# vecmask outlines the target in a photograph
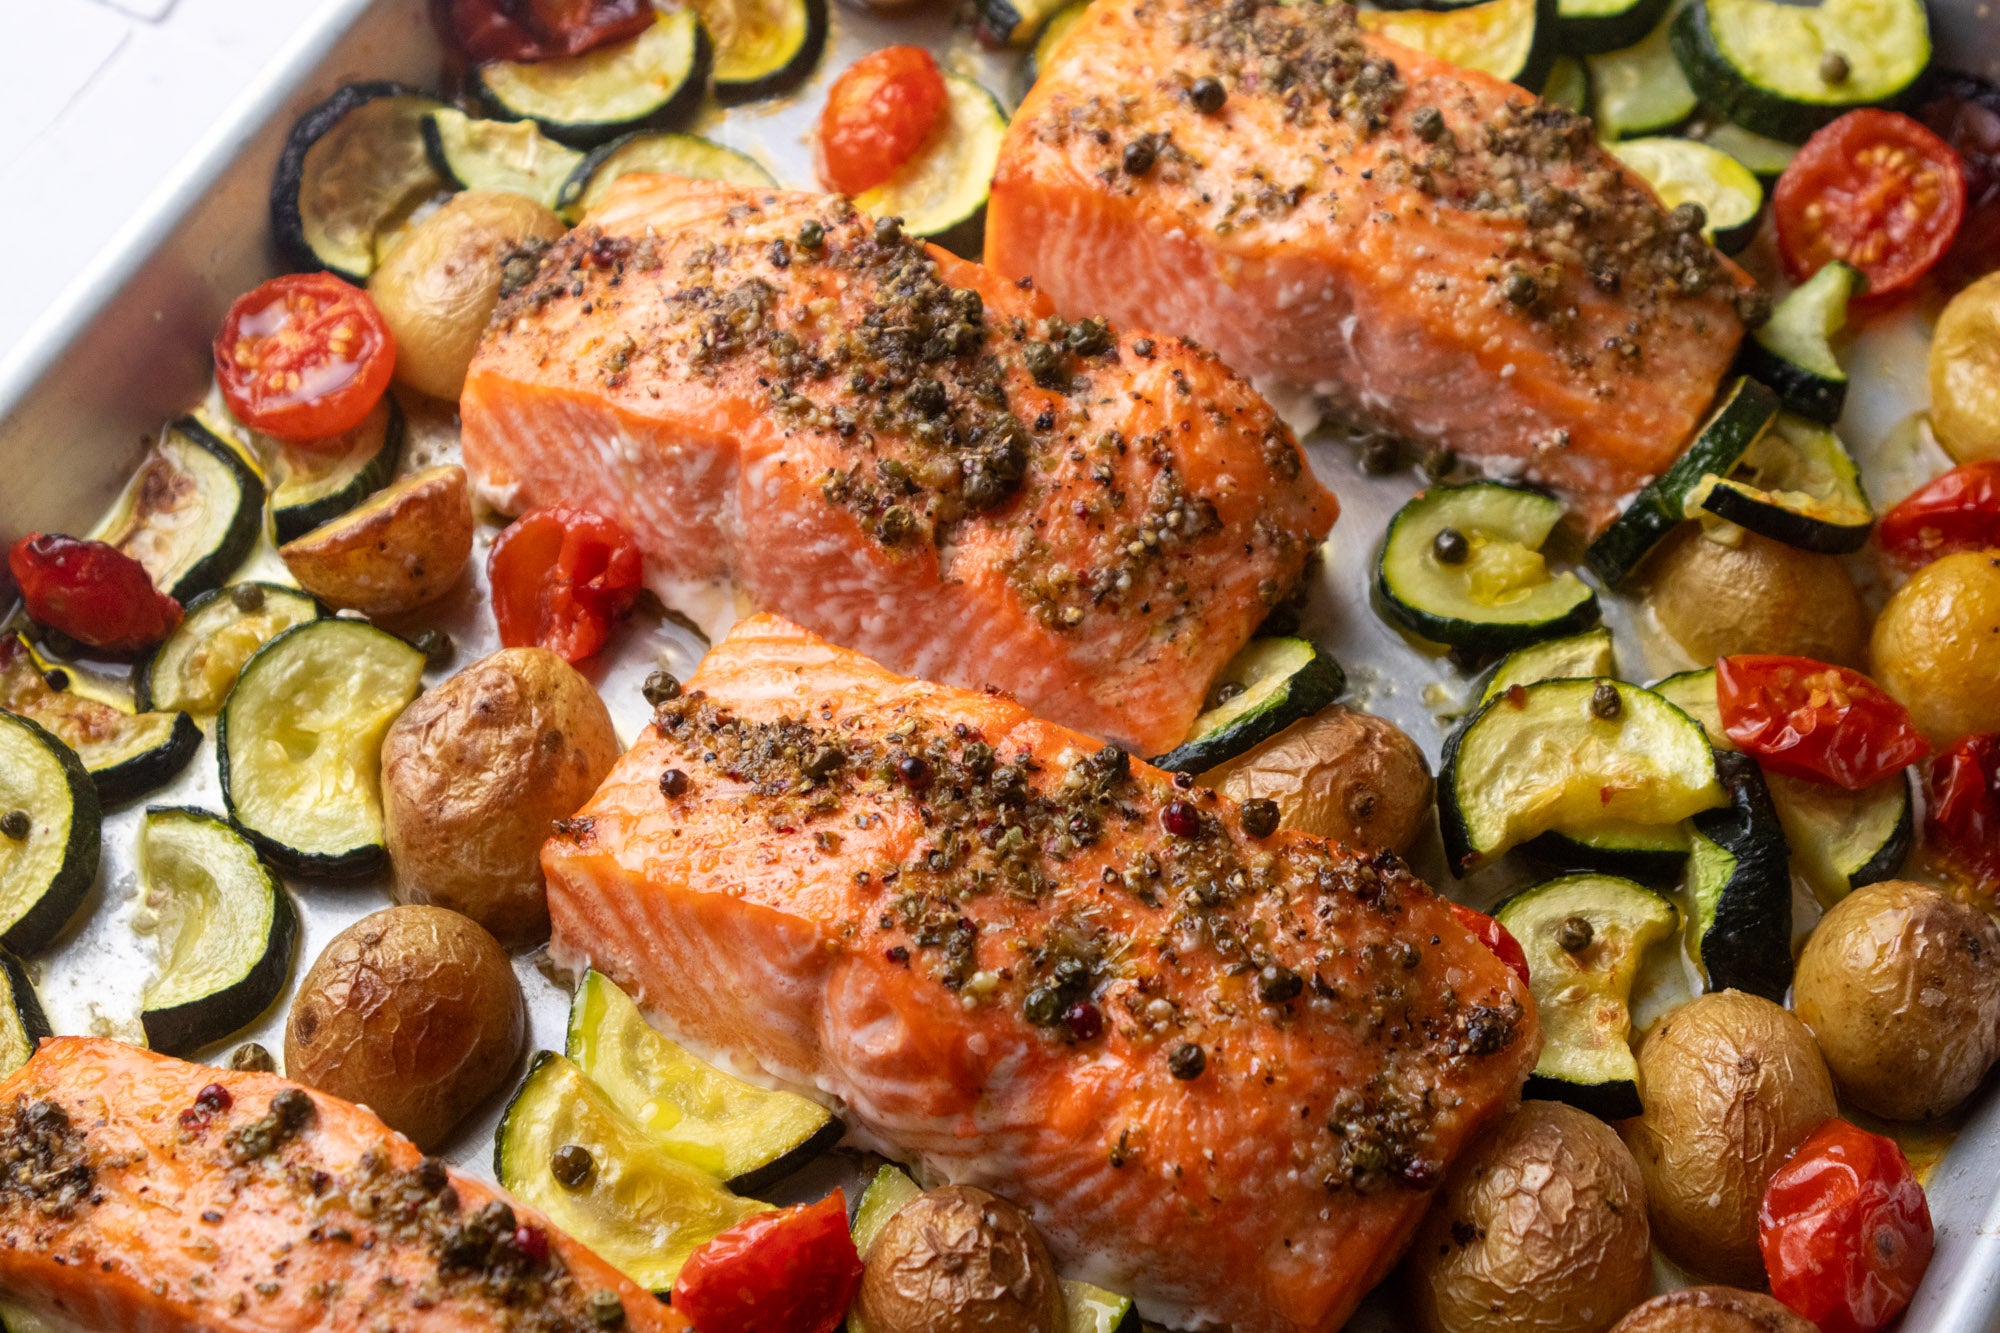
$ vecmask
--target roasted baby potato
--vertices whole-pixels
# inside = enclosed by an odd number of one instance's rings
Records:
[[[464,913],[512,946],[528,945],[547,937],[549,922],[539,852],[555,821],[572,815],[595,792],[619,754],[609,713],[589,682],[558,655],[542,648],[512,648],[476,662],[414,701],[388,731],[382,746],[382,785],[387,844],[394,871],[394,894],[401,903],[432,903]]]
[[[1614,1328],[1611,1333],[1818,1333],[1817,1327],[1767,1294],[1719,1286],[1696,1286],[1659,1295],[1632,1310]]]
[[[505,952],[488,932],[463,915],[433,907],[398,906],[380,910],[348,926],[327,945],[302,982],[286,1025],[285,1064],[288,1077],[373,1109],[385,1122],[427,1150],[436,1147],[468,1113],[509,1082],[526,1040],[526,1012],[521,990]]]
[[[1064,1333],[1068,1326],[1067,1310],[1053,1259],[1028,1217],[1012,1204],[975,1187],[953,1186],[925,1192],[895,1213],[869,1252],[856,1307],[871,1333]]]
[[[1928,368],[1932,427],[1941,445],[1960,463],[2000,457],[2000,274],[1989,274],[1958,293],[1945,308],[1937,322],[1930,347]]]
[[[331,607],[359,611],[368,616],[391,616],[412,610],[440,598],[458,579],[470,555],[474,523],[465,469],[449,465],[430,468],[392,483],[349,512],[281,547],[279,554],[302,587]]]
[[[508,192],[468,190],[455,195],[427,218],[411,227],[369,279],[368,291],[396,340],[395,380],[432,397],[456,401],[462,389],[469,364],[499,298],[505,259],[524,242],[558,240],[567,229],[553,212],[528,198]]]
[[[1771,1175],[1802,1138],[1837,1113],[1831,1078],[1809,1030],[1792,1013],[1767,1000],[1734,990],[1702,996],[1661,1019],[1638,1049],[1642,1116],[1621,1126],[1644,1177],[1655,1238],[1667,1255],[1692,1272],[1744,1285],[1761,1285],[1765,1274],[1757,1242],[1757,1210]]]
[[[1867,635],[1867,615],[1851,577],[1836,557],[1801,550],[1729,525],[1714,527],[1688,523],[1664,542],[1647,567],[1648,600],[1662,627],[1701,665],[1725,656],[1748,653],[1792,654],[1848,666],[1859,665]]]
[[[1869,647],[1874,678],[1909,709],[1919,729],[1936,745],[1943,746],[1966,734],[2000,730],[2000,550],[1949,554],[1919,569],[1890,599],[1879,615]]]
[[[1811,935],[1800,957],[1794,983],[1794,1008],[1814,1034],[1842,1096],[1868,1112],[1894,1120],[1928,1119],[1948,1113],[1975,1090],[2000,1055],[2000,928],[1983,912],[1930,887],[1906,881],[1885,881],[1856,890],[1828,912]]]
[[[1432,1333],[1600,1333],[1649,1291],[1652,1270],[1644,1188],[1637,1164],[1617,1133],[1597,1118],[1561,1103],[1530,1100],[1484,1135],[1455,1166],[1430,1210],[1409,1253],[1406,1273],[1421,1324]]]
[[[1385,719],[1337,705],[1298,722],[1258,746],[1203,775],[1200,781],[1239,802],[1262,798],[1277,803],[1281,826],[1337,841],[1361,851],[1404,851],[1415,839],[1432,806],[1433,779],[1421,750],[1404,732]]]

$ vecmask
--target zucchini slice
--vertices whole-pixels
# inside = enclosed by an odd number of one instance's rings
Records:
[[[976,34],[988,45],[1029,48],[1058,12],[1068,4],[1070,0],[974,0],[974,21]]]
[[[1211,705],[1194,720],[1188,739],[1174,750],[1152,761],[1159,767],[1176,772],[1201,773],[1243,753],[1335,701],[1345,689],[1345,676],[1338,663],[1310,640],[1293,636],[1253,639],[1224,667],[1210,693]]]
[[[1779,413],[1775,394],[1749,377],[1740,377],[1724,391],[1717,406],[1686,449],[1666,471],[1643,488],[1616,520],[1588,546],[1585,560],[1607,585],[1617,586],[1627,581],[1650,551],[1687,517],[1686,496],[1708,475],[1727,476]]]
[[[601,145],[582,158],[562,186],[557,203],[559,210],[576,219],[594,207],[611,183],[626,174],[659,173],[756,187],[777,185],[773,177],[760,164],[743,154],[698,136],[669,132],[636,132]]]
[[[1755,174],[1729,154],[1704,143],[1673,137],[1642,137],[1611,143],[1610,152],[1645,181],[1669,210],[1688,202],[1701,206],[1707,219],[1702,235],[1724,253],[1736,254],[1754,238],[1763,209],[1764,191]]]
[[[138,837],[138,874],[146,902],[156,913],[162,968],[143,995],[141,1019],[151,1049],[182,1056],[219,1040],[255,1021],[282,992],[294,961],[299,935],[298,918],[283,886],[246,839],[221,818],[196,808],[154,807],[146,811]]]
[[[1673,935],[1680,914],[1668,899],[1634,882],[1608,875],[1587,874],[1562,877],[1527,889],[1501,906],[1496,919],[1518,940],[1527,959],[1530,988],[1543,1029],[1543,1051],[1522,1095],[1561,1100],[1609,1121],[1638,1115],[1637,1064],[1631,1049],[1630,991],[1647,948]]]
[[[1729,154],[1744,165],[1768,187],[1781,175],[1798,151],[1796,146],[1755,134],[1730,122],[1724,121],[1711,126],[1700,136],[1702,141]]]
[[[710,40],[693,8],[681,8],[661,13],[653,25],[636,36],[575,56],[536,62],[494,62],[475,67],[468,79],[470,93],[495,116],[505,119],[534,121],[547,136],[576,147],[589,147],[633,130],[672,127],[689,117],[701,102],[711,58]]]
[[[90,774],[102,806],[118,805],[165,784],[186,767],[199,745],[202,733],[188,714],[181,711],[135,712],[128,699],[119,699],[111,692],[77,688],[83,680],[74,670],[55,667],[41,659],[18,633],[0,637],[0,708],[33,719],[71,749]]]
[[[1671,25],[1674,51],[1701,100],[1728,119],[1760,135],[1800,144],[1819,128],[1856,107],[1897,103],[1910,93],[1931,63],[1932,43],[1924,0],[1822,0],[1815,4],[1794,4],[1776,0],[1690,0]]]
[[[1739,989],[1782,1004],[1791,981],[1792,890],[1786,837],[1757,763],[1738,751],[1717,753],[1717,772],[1731,800],[1728,806],[1695,814],[1688,874],[1693,952],[1711,989]]]
[[[908,234],[932,239],[949,249],[975,251],[991,184],[1008,119],[996,98],[977,82],[946,72],[947,108],[945,126],[886,182],[862,193],[853,201],[862,212],[875,217],[899,217]]]
[[[1562,502],[1546,492],[1509,483],[1485,481],[1452,486],[1434,486],[1404,506],[1390,522],[1377,563],[1375,589],[1386,617],[1420,638],[1477,653],[1506,653],[1532,642],[1573,634],[1598,622],[1600,611],[1595,592],[1571,571],[1551,575],[1541,550],[1565,511]]]
[[[1580,58],[1564,55],[1557,57],[1552,64],[1549,76],[1539,94],[1544,102],[1564,107],[1580,115],[1589,115],[1591,103],[1591,92],[1588,68]]]
[[[30,978],[21,962],[10,954],[0,951],[0,1078],[8,1075],[26,1064],[36,1051],[41,1040],[53,1034]]]
[[[426,154],[421,126],[424,117],[445,108],[443,103],[414,89],[387,81],[345,85],[299,118],[288,135],[274,175],[269,201],[272,233],[287,263],[300,270],[326,269],[355,284],[363,284],[377,264],[376,239],[421,202],[449,188]]]
[[[1612,825],[1573,836],[1551,829],[1525,844],[1522,851],[1545,868],[1560,872],[1602,872],[1652,885],[1669,884],[1678,879],[1687,862],[1690,846],[1689,834],[1683,825]]]
[[[246,560],[260,533],[265,492],[263,480],[244,454],[189,415],[168,423],[107,515],[90,534],[140,561],[162,592],[184,603],[220,585]]]
[[[770,97],[801,83],[810,76],[824,50],[829,24],[826,0],[692,0],[713,46],[712,89],[717,100],[727,106]]]
[[[1482,704],[1515,685],[1526,685],[1553,679],[1611,677],[1617,675],[1612,634],[1608,627],[1598,626],[1576,635],[1540,642],[1517,650],[1500,661],[1489,676],[1478,702]]]
[[[342,437],[340,443],[314,449],[280,446],[272,468],[277,478],[271,497],[271,516],[276,545],[283,545],[351,510],[395,477],[405,433],[404,418],[392,395],[387,393],[362,423]]]
[[[860,1198],[851,1223],[851,1231],[858,1255],[865,1259],[886,1226],[896,1213],[922,1193],[921,1189],[901,1167],[890,1162],[879,1168]]]
[[[501,1185],[642,1286],[657,1292],[667,1291],[694,1249],[744,1219],[771,1210],[771,1205],[731,1194],[712,1176],[667,1152],[618,1110],[568,1058],[544,1050],[534,1057],[526,1076],[505,1109],[494,1138],[494,1171]],[[553,1163],[557,1151],[573,1147],[588,1153],[589,1168],[574,1186],[557,1179]]]
[[[1711,747],[1721,751],[1732,751],[1737,749],[1724,730],[1720,719],[1716,670],[1711,667],[1681,673],[1665,678],[1648,688],[1679,708],[1702,726]]]
[[[583,154],[542,134],[532,121],[478,120],[454,109],[443,109],[424,117],[420,124],[425,146],[433,167],[457,188],[501,191],[522,195],[553,210],[564,183],[582,160]]]
[[[571,1006],[565,1051],[609,1103],[630,1119],[658,1148],[727,1182],[734,1192],[752,1192],[785,1175],[839,1140],[844,1128],[822,1105],[800,1096],[756,1087],[701,1061],[653,1029],[630,998],[607,977],[593,969],[586,974]]]
[[[1668,133],[1686,122],[1696,111],[1697,99],[1673,55],[1668,21],[1664,21],[1625,49],[1587,56],[1585,62],[1591,80],[1593,116],[1600,137],[1611,140]]]
[[[1024,61],[1023,87],[1031,86],[1049,66],[1064,38],[1089,7],[1089,0],[1072,0],[1048,19]]]
[[[361,621],[328,617],[299,624],[276,635],[247,660],[219,715],[217,746],[223,797],[232,819],[273,863],[291,872],[336,877],[360,876],[379,867],[386,855],[380,794],[380,745],[387,728],[420,690],[425,655],[401,639]]]
[[[1545,85],[1558,49],[1557,33],[1559,22],[1557,0],[1481,0],[1444,9],[1363,10],[1358,16],[1363,27],[1462,68],[1478,70],[1535,92]]]
[[[182,621],[134,672],[134,687],[140,707],[212,716],[219,712],[245,661],[279,632],[323,615],[323,610],[313,598],[297,589],[269,583],[248,582],[231,585],[204,595],[188,605]]]
[[[1638,825],[1668,826],[1728,799],[1717,780],[1714,754],[1698,724],[1658,695],[1636,686],[1608,680],[1553,680],[1497,695],[1446,740],[1437,792],[1444,849],[1455,873],[1461,876],[1542,833],[1557,828],[1573,837]],[[1616,709],[1604,706],[1615,694]]]
[[[1643,40],[1661,23],[1671,4],[1671,0],[1558,0],[1557,42],[1562,50],[1579,55],[1607,53],[1627,48]]]
[[[1743,343],[1739,360],[1742,371],[1772,387],[1787,410],[1828,425],[1840,418],[1849,381],[1831,346],[1832,337],[1845,325],[1849,301],[1863,281],[1859,272],[1837,259],[1825,264],[1809,279],[1778,302],[1770,318]]]
[[[1859,792],[1779,774],[1765,774],[1770,794],[1790,849],[1793,869],[1808,883],[1823,906],[1830,906],[1857,888],[1897,876],[1916,839],[1911,775],[1907,770]]]
[[[1687,504],[1772,539],[1807,550],[1831,554],[1845,554],[1859,549],[1866,541],[1875,517],[1861,484],[1859,472],[1843,445],[1829,427],[1782,412],[1727,474],[1707,474],[1688,495]]]
[[[95,880],[101,847],[101,805],[89,775],[71,748],[29,718],[0,711],[0,917],[0,946],[19,954],[32,954],[54,940],[78,909]],[[26,816],[27,833],[19,838],[20,818]]]

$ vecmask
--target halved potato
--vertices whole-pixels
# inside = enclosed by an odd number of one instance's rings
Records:
[[[458,578],[470,555],[474,522],[465,472],[460,466],[448,465],[423,470],[388,486],[350,512],[281,547],[280,556],[304,589],[332,607],[357,610],[369,616],[398,614],[426,604],[444,594]]]

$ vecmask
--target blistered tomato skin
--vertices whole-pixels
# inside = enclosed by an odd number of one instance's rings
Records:
[[[528,511],[501,533],[489,556],[488,569],[497,624],[503,647],[547,647],[574,665],[592,658],[608,640],[611,625],[629,611],[638,594],[643,572],[643,558],[629,536],[614,522],[590,511],[553,507]]]
[[[1721,719],[1729,739],[1771,769],[1797,778],[1834,784],[1850,790],[1862,790],[1928,756],[1931,747],[1914,724],[1908,709],[1867,676],[1855,671],[1806,658],[1775,655],[1747,655],[1721,658],[1717,665],[1717,693]]]
[[[34,533],[15,542],[9,553],[9,568],[32,620],[91,647],[118,654],[137,652],[160,642],[181,621],[181,604],[156,589],[141,563],[106,543],[53,534]]]
[[[1807,1137],[1771,1179],[1759,1211],[1759,1244],[1774,1296],[1827,1333],[1876,1333],[1894,1321],[1913,1297],[1934,1252],[1934,1234],[1925,1194],[1896,1143],[1834,1118]]]
[[[1990,903],[2000,890],[2000,732],[1965,736],[1936,757],[1926,777],[1925,842],[1952,870],[1968,879],[1984,900]]]
[[[213,346],[218,385],[233,414],[248,427],[289,442],[307,444],[336,437],[362,423],[386,390],[397,358],[394,338],[367,293],[327,273],[287,274],[261,284],[232,302]]]
[[[863,1266],[850,1234],[843,1195],[837,1190],[819,1202],[763,1214],[744,1220],[694,1251],[675,1282],[671,1303],[703,1333],[831,1333],[842,1325],[863,1277]]]
[[[929,140],[944,116],[948,93],[931,52],[915,46],[896,46],[879,50],[858,60],[840,75],[830,90],[816,136],[816,163],[820,180],[827,189],[854,196],[885,182]]]
[[[1878,300],[1909,289],[1951,246],[1961,223],[1966,201],[1965,169],[1951,146],[1913,119],[1893,112],[1865,108],[1845,114],[1810,137],[1781,176],[1772,196],[1779,248],[1792,277],[1803,280],[1835,258],[1851,264],[1868,278],[1863,300]]]
[[[2000,458],[1963,464],[1927,482],[1885,514],[1877,525],[1877,543],[1889,554],[1908,566],[1922,565],[1954,552],[2000,547]]]
[[[1506,966],[1516,974],[1525,987],[1529,980],[1529,972],[1524,950],[1515,937],[1494,918],[1458,903],[1449,903],[1449,907],[1455,919],[1470,932]]]

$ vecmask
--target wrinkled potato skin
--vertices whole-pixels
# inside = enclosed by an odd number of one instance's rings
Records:
[[[1948,554],[1917,571],[1887,602],[1877,621],[1870,647],[1873,673],[1878,682],[1909,709],[1919,729],[1937,746],[1946,746],[1962,735],[2000,730],[2000,550]]]
[[[1649,1033],[1637,1052],[1643,1115],[1620,1126],[1644,1177],[1655,1239],[1668,1256],[1693,1272],[1747,1286],[1763,1285],[1764,1269],[1757,1243],[1757,1209],[1772,1174],[1804,1136],[1837,1113],[1831,1077],[1809,1031],[1792,1013],[1767,1000],[1733,990],[1706,994],[1668,1015]]]
[[[1614,1130],[1598,1119],[1561,1103],[1531,1100],[1486,1133],[1454,1167],[1411,1247],[1407,1273],[1414,1305],[1428,1333],[1601,1333],[1650,1290],[1652,1267],[1644,1188],[1637,1164]]]
[[[1736,528],[1731,534],[1741,540],[1727,544],[1707,534],[1700,524],[1687,524],[1665,542],[1647,566],[1648,599],[1662,627],[1699,663],[1706,665],[1724,656],[1748,653],[1791,654],[1849,666],[1860,664],[1868,632],[1867,614],[1847,569],[1835,557],[1803,551]]]
[[[1337,705],[1297,723],[1248,752],[1203,775],[1200,781],[1238,802],[1256,798],[1272,799],[1279,806],[1281,826],[1330,839],[1361,851],[1404,851],[1417,838],[1432,807],[1433,781],[1422,751],[1404,732],[1385,719]]]
[[[1893,1121],[1928,1119],[1947,1114],[1975,1090],[2000,1054],[2000,930],[1986,914],[1931,887],[1906,881],[1887,881],[1856,890],[1821,919],[1801,954],[1795,980],[1794,1009],[1814,1034],[1843,1097],[1865,1110]]]
[[[1766,1294],[1726,1287],[1701,1285],[1660,1295],[1635,1308],[1613,1328],[1612,1333],[1819,1333],[1814,1325]]]
[[[473,355],[499,298],[502,258],[520,241],[535,239],[552,241],[563,236],[566,227],[554,213],[526,197],[499,191],[465,191],[453,196],[430,216],[412,227],[370,278],[367,289],[397,342],[395,380],[438,399],[457,400]]]
[[[286,1076],[367,1107],[426,1151],[436,1147],[467,1114],[509,1082],[526,1042],[526,1012],[522,994],[506,954],[492,936],[466,917],[435,907],[399,906],[380,910],[352,924],[331,941],[304,978],[288,1019],[285,1048]]]
[[[1016,1206],[974,1187],[954,1186],[926,1192],[895,1213],[870,1251],[856,1305],[871,1333],[1064,1333],[1069,1317],[1053,1260],[1033,1225]]]
[[[300,585],[330,607],[359,611],[368,616],[390,616],[413,610],[441,597],[457,582],[471,554],[474,520],[466,473],[459,465],[430,468],[392,483],[360,506],[282,547],[279,554]]]
[[[589,682],[559,656],[542,648],[513,648],[478,661],[412,702],[387,733],[381,753],[386,832],[398,902],[437,904],[468,915],[512,947],[545,940],[550,926],[539,852],[555,821],[573,815],[599,787],[619,753],[609,713]]]

